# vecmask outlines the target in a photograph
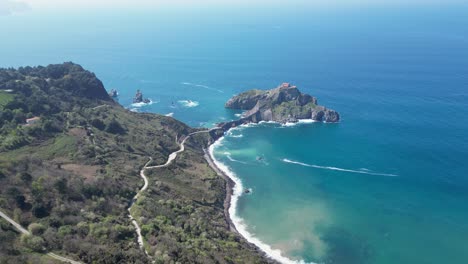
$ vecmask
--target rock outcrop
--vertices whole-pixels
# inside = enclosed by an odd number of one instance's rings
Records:
[[[338,112],[317,104],[317,99],[307,94],[301,93],[296,86],[292,86],[288,83],[284,83],[275,89],[267,90],[251,90],[240,94],[230,99],[225,105],[226,108],[234,109],[247,110],[241,119],[236,121],[220,124],[220,127],[227,126],[226,128],[252,122],[256,123],[262,121],[273,121],[282,123],[293,122],[297,122],[302,119],[311,119],[316,121],[333,123],[340,121],[340,116]]]
[[[135,97],[133,99],[133,103],[150,103],[150,100],[146,98],[144,100],[142,92],[139,90],[137,90]]]

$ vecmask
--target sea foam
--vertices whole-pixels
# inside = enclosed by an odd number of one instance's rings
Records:
[[[149,98],[150,102],[146,103],[142,102],[138,103],[135,103],[131,104],[131,107],[136,108],[140,108],[146,106],[151,105],[155,103],[159,103],[158,102],[154,102],[150,99]]]
[[[290,259],[284,256],[280,250],[274,249],[269,245],[265,243],[256,237],[247,230],[247,226],[244,222],[242,218],[237,215],[237,205],[239,197],[243,194],[243,187],[242,182],[228,166],[216,159],[214,152],[217,147],[221,146],[224,139],[224,137],[219,139],[209,147],[209,154],[216,166],[226,174],[235,184],[232,195],[229,209],[229,213],[230,217],[238,232],[249,242],[254,244],[263,251],[264,251],[267,256],[281,263],[288,264],[306,264],[303,260],[298,261]]]
[[[179,100],[178,102],[184,107],[190,108],[195,107],[199,105],[199,102],[195,101],[187,100]]]
[[[291,160],[285,158],[281,161],[288,163],[309,167],[320,169],[332,170],[346,172],[364,174],[380,176],[394,177],[399,176],[395,174],[383,173],[372,172],[367,169],[355,170],[341,168],[328,166],[322,166],[313,164],[309,164]]]
[[[244,164],[248,164],[248,163],[243,161],[237,160],[233,158],[232,157],[230,152],[224,152],[224,153],[229,160],[233,162],[236,162]]]

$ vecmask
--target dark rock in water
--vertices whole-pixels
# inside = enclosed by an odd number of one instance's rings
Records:
[[[133,100],[133,103],[148,103],[152,102],[150,100],[146,98],[144,100],[142,92],[139,90],[137,90],[137,92]]]
[[[250,189],[246,189],[245,188],[244,193],[248,194],[252,192],[251,191]]]
[[[317,121],[334,123],[340,121],[340,116],[338,112],[317,104],[317,99],[307,94],[301,93],[296,86],[293,86],[288,83],[284,83],[277,88],[270,90],[251,90],[240,94],[230,99],[225,105],[226,108],[248,110],[240,120],[220,124],[219,127],[225,129],[247,123],[257,123],[261,121],[273,121],[282,123],[297,122],[302,119],[311,119]]]
[[[118,93],[117,90],[113,89],[111,89],[109,93],[108,93],[110,97],[114,98],[118,97]]]

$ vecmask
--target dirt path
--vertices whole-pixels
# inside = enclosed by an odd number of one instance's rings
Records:
[[[30,234],[30,232],[24,228],[18,223],[13,220],[4,213],[1,210],[0,212],[0,216],[10,223],[11,224],[19,231],[23,234],[31,235]],[[67,263],[76,264],[83,264],[80,262],[76,261],[60,256],[56,254],[50,252],[45,254],[49,256],[50,257]]]
[[[149,257],[148,251],[144,248],[144,239],[141,233],[141,228],[136,220],[131,213],[131,209],[134,204],[137,200],[140,195],[148,188],[149,184],[148,178],[146,177],[145,172],[148,169],[153,169],[167,167],[176,159],[178,154],[185,151],[185,142],[192,136],[196,134],[203,133],[208,133],[212,130],[202,130],[204,131],[199,131],[191,133],[186,137],[183,140],[179,145],[180,149],[170,154],[165,164],[152,166],[147,165],[153,161],[151,157],[145,165],[140,172],[140,176],[144,181],[144,186],[140,190],[134,197],[129,208],[128,207],[129,215],[130,220],[131,219],[132,223],[135,227],[138,237],[138,241],[140,248],[144,250],[146,255]]]

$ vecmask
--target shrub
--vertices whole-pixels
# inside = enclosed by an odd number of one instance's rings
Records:
[[[43,225],[37,223],[33,223],[28,226],[28,230],[34,235],[42,235],[46,229]]]
[[[91,125],[95,127],[100,130],[104,130],[106,127],[106,126],[102,120],[100,119],[94,119],[91,121]]]
[[[125,133],[125,129],[123,128],[119,122],[114,119],[108,124],[107,125],[105,129],[106,132],[114,134],[123,134]]]
[[[45,241],[40,237],[31,235],[27,235],[23,234],[21,238],[21,243],[22,241],[23,245],[32,250],[38,252],[42,252],[45,250],[44,245],[45,245]]]

